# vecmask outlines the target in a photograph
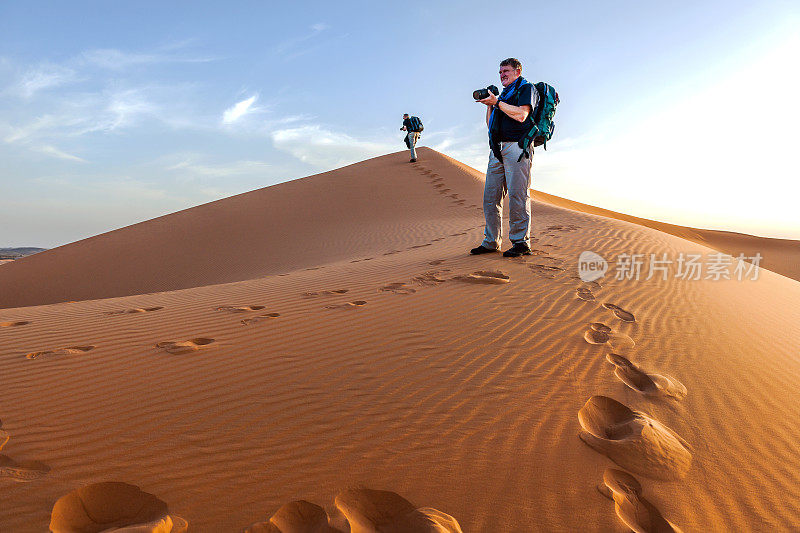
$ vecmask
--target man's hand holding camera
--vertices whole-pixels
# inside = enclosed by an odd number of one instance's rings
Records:
[[[499,97],[489,91],[489,96],[485,98],[478,100],[477,101],[477,102],[482,103],[490,107],[498,104],[499,102]]]

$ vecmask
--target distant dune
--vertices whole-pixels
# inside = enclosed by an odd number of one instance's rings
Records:
[[[692,229],[637,218],[535,192],[533,255],[514,259],[466,255],[482,239],[482,174],[433,150],[420,148],[418,164],[410,164],[402,151],[330,172],[220,200],[0,265],[0,531],[93,531],[137,525],[143,531],[428,531],[465,532],[592,531],[794,531],[800,516],[800,358],[800,291],[792,242]],[[577,255],[589,250],[611,261],[625,253],[708,256],[716,251],[761,251],[769,268],[753,279],[666,276],[623,277],[613,270],[587,283],[578,276]]]
[[[755,236],[733,232],[685,227],[628,215],[589,205],[576,202],[538,191],[533,191],[533,198],[539,201],[578,211],[622,220],[662,231],[717,250],[735,257],[742,253],[745,257],[754,257],[759,253],[763,258],[758,265],[795,280],[800,280],[800,241]]]
[[[20,247],[16,248],[0,248],[0,260],[12,260],[37,253],[46,250],[45,248],[25,247]]]

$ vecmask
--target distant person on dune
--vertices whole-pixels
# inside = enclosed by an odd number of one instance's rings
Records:
[[[410,117],[407,113],[403,115],[403,125],[400,130],[408,132],[404,140],[406,145],[411,150],[411,158],[410,162],[412,163],[417,161],[415,146],[418,141],[423,128],[421,120],[417,117],[414,116]]]
[[[475,255],[499,252],[502,239],[502,202],[507,192],[509,197],[510,228],[509,238],[513,246],[502,254],[506,257],[517,257],[531,254],[530,243],[531,208],[530,193],[533,144],[525,152],[519,143],[528,133],[529,127],[525,122],[537,104],[538,92],[531,83],[521,76],[522,68],[521,62],[513,57],[501,61],[499,73],[504,90],[498,97],[494,86],[476,91],[473,95],[476,101],[486,105],[486,122],[488,127],[490,151],[484,191],[483,206],[485,218],[485,237],[480,246],[472,249],[470,253]]]

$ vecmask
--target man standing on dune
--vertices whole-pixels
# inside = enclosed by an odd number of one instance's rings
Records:
[[[405,142],[411,153],[411,158],[410,162],[412,163],[417,161],[415,146],[419,139],[422,125],[420,120],[416,117],[410,117],[407,113],[403,115],[403,125],[400,130],[409,132],[405,138]]]
[[[503,257],[517,257],[531,254],[530,243],[531,208],[530,193],[533,146],[528,147],[529,154],[524,152],[519,143],[528,132],[530,125],[526,120],[536,107],[538,99],[537,89],[521,75],[522,67],[521,62],[513,57],[501,61],[499,73],[504,89],[499,96],[489,91],[489,97],[477,101],[487,106],[486,119],[489,132],[490,153],[485,185],[483,204],[485,219],[485,237],[481,245],[471,250],[472,255],[499,252],[502,238],[502,202],[507,192],[509,197],[510,230],[509,238],[513,246],[503,253]]]

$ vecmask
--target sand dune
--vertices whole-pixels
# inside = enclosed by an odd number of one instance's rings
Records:
[[[533,190],[532,195],[534,200],[556,206],[624,221],[659,230],[736,257],[741,253],[746,257],[754,257],[757,253],[762,256],[760,266],[795,280],[800,280],[800,241],[756,236],[734,232],[687,227],[633,216],[590,205],[577,202],[539,191]]]
[[[110,524],[153,531],[291,531],[295,526],[369,531],[377,522],[433,531],[784,531],[796,530],[800,515],[800,404],[796,390],[800,374],[800,283],[765,269],[757,280],[605,277],[585,284],[577,277],[577,256],[587,249],[609,258],[632,252],[651,254],[712,253],[712,248],[644,225],[541,201],[534,206],[534,255],[515,259],[465,254],[482,239],[481,174],[432,150],[420,149],[420,163],[408,165],[406,153],[391,154],[340,170],[216,202],[25,258],[0,267],[0,376],[0,448],[0,531],[91,530]]]

